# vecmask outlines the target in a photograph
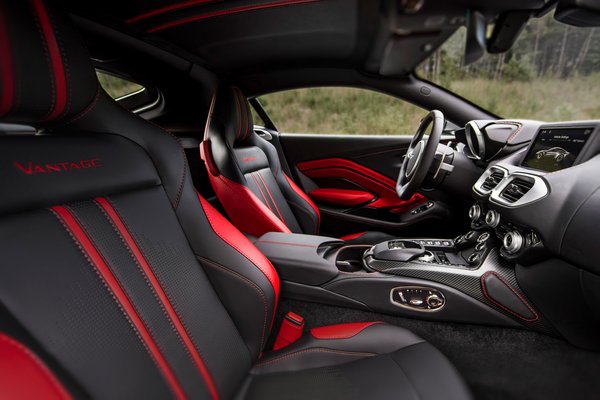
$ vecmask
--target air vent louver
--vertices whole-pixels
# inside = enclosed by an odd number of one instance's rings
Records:
[[[490,191],[494,189],[500,182],[504,177],[504,173],[496,170],[497,171],[493,171],[489,177],[485,179],[484,183],[481,186],[482,189],[486,191]]]
[[[533,186],[534,182],[519,178],[515,178],[501,191],[500,197],[506,200],[510,203],[514,203],[523,197]]]

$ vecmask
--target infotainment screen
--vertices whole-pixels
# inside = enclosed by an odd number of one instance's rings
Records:
[[[594,128],[586,127],[572,128],[542,128],[538,133],[533,144],[523,162],[523,166],[544,171],[551,172],[563,169],[572,166],[592,132]]]

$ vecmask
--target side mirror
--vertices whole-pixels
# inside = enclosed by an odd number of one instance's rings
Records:
[[[486,45],[486,29],[487,25],[484,16],[480,13],[476,11],[471,11],[469,10],[467,18],[467,26],[466,41],[464,59],[464,64],[467,65],[479,60],[485,53]]]
[[[566,24],[581,27],[595,27],[600,26],[600,2],[597,0],[559,0],[557,6],[554,16],[556,20]]]

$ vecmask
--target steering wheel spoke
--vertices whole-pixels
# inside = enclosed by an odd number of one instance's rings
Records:
[[[403,161],[397,182],[396,191],[399,197],[404,200],[409,200],[421,186],[434,160],[435,155],[445,123],[445,120],[442,112],[438,110],[431,110],[421,122],[412,140],[406,155]],[[426,135],[429,130],[429,136]]]

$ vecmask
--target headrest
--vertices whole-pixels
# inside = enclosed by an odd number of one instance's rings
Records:
[[[250,110],[250,106],[246,98],[239,88],[223,85],[218,90],[214,97],[209,118],[210,129],[212,135],[217,134],[230,145],[238,144],[242,144],[250,139],[254,133],[254,124]]]
[[[40,126],[62,122],[74,117],[88,107],[98,94],[98,82],[89,57],[67,15],[50,7],[45,0],[0,0],[0,121]]]

